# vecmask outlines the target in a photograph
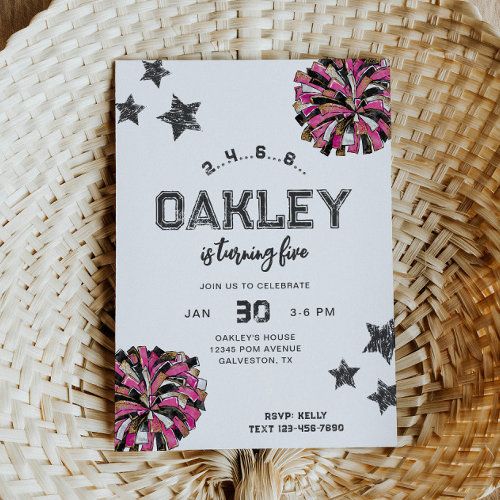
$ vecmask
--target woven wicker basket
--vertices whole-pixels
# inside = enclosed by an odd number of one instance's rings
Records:
[[[495,301],[499,255],[498,209],[494,199],[498,185],[499,135],[499,39],[468,2],[443,0],[430,3],[413,0],[332,0],[291,2],[263,0],[212,1],[178,0],[57,0],[25,29],[13,36],[0,56],[0,498],[44,498],[232,498],[248,499],[301,498],[475,498],[494,489],[499,479],[500,316]],[[113,61],[117,58],[275,59],[326,56],[367,56],[371,54],[392,58],[393,138],[393,221],[399,448],[360,450],[295,450],[128,453],[113,453],[114,206]]]

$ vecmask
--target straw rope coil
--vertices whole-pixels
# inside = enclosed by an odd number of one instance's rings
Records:
[[[274,1],[56,0],[26,28],[12,37],[0,58],[0,498],[5,498],[207,498],[358,498],[476,498],[499,484],[499,461],[500,317],[497,306],[499,246],[497,191],[499,150],[499,39],[468,2],[401,0],[386,2],[371,0]],[[388,56],[392,61],[393,139],[393,236],[399,445],[396,449],[226,451],[154,453],[118,453],[113,451],[114,209],[113,61],[117,58],[266,59],[366,56]]]

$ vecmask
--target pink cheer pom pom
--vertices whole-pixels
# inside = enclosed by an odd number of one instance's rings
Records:
[[[199,378],[198,361],[196,357],[187,357],[183,352],[166,352],[156,346],[151,352],[144,346],[130,348],[127,352],[120,350],[115,354],[115,451],[154,451],[169,450],[178,446],[180,440],[187,437],[194,428],[204,406],[206,383],[204,379]]]
[[[314,147],[321,148],[321,152],[327,156],[335,149],[337,155],[342,156],[347,152],[368,154],[383,148],[385,143],[390,137],[391,118],[390,113],[390,70],[387,60],[357,59],[319,59],[305,72],[297,71],[294,81],[299,84],[295,89],[295,99],[294,107],[297,114],[296,119],[301,126],[306,125],[302,134],[302,139],[314,142]]]

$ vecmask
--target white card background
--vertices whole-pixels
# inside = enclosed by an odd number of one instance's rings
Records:
[[[367,398],[377,390],[377,380],[394,385],[394,357],[389,365],[379,352],[362,352],[370,339],[366,323],[383,325],[393,317],[390,183],[390,141],[381,150],[368,155],[324,156],[308,142],[301,140],[301,128],[295,120],[293,78],[298,69],[305,71],[312,61],[163,61],[169,72],[158,89],[152,81],[140,81],[145,69],[141,61],[118,61],[116,65],[116,103],[125,102],[130,93],[145,108],[139,115],[139,126],[127,121],[117,124],[117,245],[116,349],[140,345],[178,351],[200,358],[200,376],[208,381],[206,407],[195,428],[177,449],[229,448],[395,446],[396,442],[396,410],[392,405],[381,415],[377,403]],[[186,199],[186,220],[200,189],[208,190],[221,225],[223,217],[222,189],[234,189],[236,202],[243,189],[268,189],[269,215],[288,214],[287,189],[314,189],[315,197],[307,201],[315,229],[281,230],[243,230],[238,216],[233,231],[215,231],[204,226],[193,230],[162,231],[155,223],[155,198],[162,190],[180,190]],[[310,257],[262,273],[259,262],[217,262],[207,268],[200,260],[201,249],[225,236],[232,246],[243,248],[277,246],[288,233],[293,246],[307,247]],[[184,103],[202,102],[195,117],[202,131],[187,130],[174,142],[171,126],[156,118],[170,109],[173,93]],[[292,364],[220,364],[218,359],[264,356],[282,357],[280,353],[239,353],[240,345],[301,345],[301,352],[292,353]],[[236,300],[269,300],[271,316],[269,323],[236,324]],[[329,229],[329,211],[315,189],[327,188],[334,198],[343,187],[353,190],[340,210],[340,229]],[[216,342],[216,335],[280,333],[295,334],[296,342]],[[306,174],[275,160],[248,159],[228,164],[224,152],[234,148],[238,157],[255,155],[256,145],[264,145],[270,157],[282,158],[289,150],[296,155],[295,162]],[[342,359],[359,370],[354,377],[356,388],[345,385],[335,390],[335,378],[327,371],[338,367]],[[257,282],[311,282],[308,290],[256,290]],[[201,283],[253,282],[254,290],[200,290]],[[300,424],[343,424],[344,431],[299,431]],[[210,319],[185,319],[187,309],[210,309]],[[291,411],[292,419],[266,421],[265,412]],[[328,412],[323,420],[299,419],[299,412]],[[201,166],[206,159],[222,167],[208,177]],[[212,354],[211,347],[236,346],[236,354]],[[316,307],[335,307],[335,317],[316,316]],[[250,432],[250,426],[274,425],[273,432]],[[291,308],[311,310],[309,316],[290,317]],[[257,202],[254,195],[248,210],[257,220]],[[279,424],[292,424],[293,432],[278,432]]]

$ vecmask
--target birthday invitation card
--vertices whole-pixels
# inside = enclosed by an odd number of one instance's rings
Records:
[[[119,451],[179,450],[229,448],[396,446],[396,402],[391,239],[390,69],[387,60],[347,59],[279,61],[160,61],[123,60],[116,63],[117,257],[115,385],[115,448]]]

